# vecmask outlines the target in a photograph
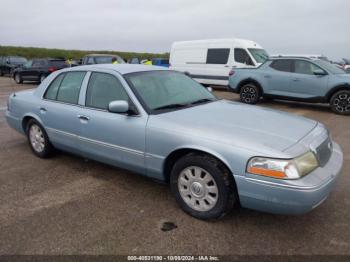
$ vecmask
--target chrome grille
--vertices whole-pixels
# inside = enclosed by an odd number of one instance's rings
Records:
[[[332,149],[333,147],[332,142],[329,136],[328,135],[327,139],[318,146],[315,151],[318,160],[321,167],[325,166],[329,160],[332,153]]]

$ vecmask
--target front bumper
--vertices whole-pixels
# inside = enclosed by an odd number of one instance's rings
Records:
[[[310,211],[322,203],[329,195],[341,170],[343,162],[343,154],[338,144],[333,143],[333,149],[332,154],[328,162],[325,166],[317,168],[311,173],[300,179],[294,180],[289,180],[267,179],[249,174],[243,176],[235,177],[237,185],[241,206],[247,208],[271,213],[282,214],[302,214]]]

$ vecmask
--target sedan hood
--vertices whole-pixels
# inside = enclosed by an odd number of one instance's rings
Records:
[[[204,104],[189,108],[156,115],[152,115],[152,121],[149,122],[151,128],[166,129],[173,133],[179,132],[232,145],[253,150],[257,152],[265,152],[273,150],[283,151],[295,144],[312,130],[317,125],[316,121],[274,110],[256,106],[247,105],[240,103],[223,100]]]

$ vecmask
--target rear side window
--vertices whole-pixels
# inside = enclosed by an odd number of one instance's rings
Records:
[[[216,49],[208,49],[207,54],[207,58],[206,63],[209,64],[225,64],[227,63],[230,51],[230,49],[226,48],[218,48]]]
[[[57,95],[56,100],[62,102],[73,104],[77,104],[78,103],[80,88],[86,73],[84,72],[68,72],[70,73],[66,73],[63,79],[60,84]]]
[[[63,78],[64,78],[65,74],[60,74],[53,80],[46,92],[44,97],[45,99],[56,100],[57,94],[58,93],[58,89],[61,83]]]
[[[108,106],[111,101],[119,100],[123,100],[128,101],[128,96],[121,83],[115,76],[109,74],[103,73],[96,73],[96,72],[91,75],[88,86],[87,90],[86,99],[86,106],[101,109],[107,110]]]
[[[279,59],[281,60],[276,60],[271,63],[270,67],[276,70],[284,72],[292,72],[292,60]]]
[[[252,60],[246,50],[239,48],[235,48],[234,53],[234,58],[236,62],[245,64],[254,66],[254,64]]]

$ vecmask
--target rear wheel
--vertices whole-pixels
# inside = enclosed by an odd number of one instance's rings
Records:
[[[18,73],[17,72],[14,76],[14,79],[17,84],[22,84],[23,82],[23,80],[20,74]]]
[[[234,206],[237,201],[237,197],[236,188],[232,174],[229,171],[220,161],[208,155],[194,154],[188,154],[176,162],[172,170],[170,179],[171,189],[178,203],[184,211],[194,217],[201,219],[213,219],[221,217],[228,213]]]
[[[338,114],[345,115],[350,115],[350,90],[341,90],[337,92],[331,97],[330,104],[332,111]]]
[[[28,122],[26,130],[28,141],[33,153],[37,156],[41,158],[46,158],[52,155],[54,149],[50,142],[48,137],[44,129],[36,120],[32,119],[28,121]]]
[[[247,104],[255,104],[259,101],[260,95],[259,89],[255,84],[251,83],[250,83],[243,86],[240,91],[240,101]]]

